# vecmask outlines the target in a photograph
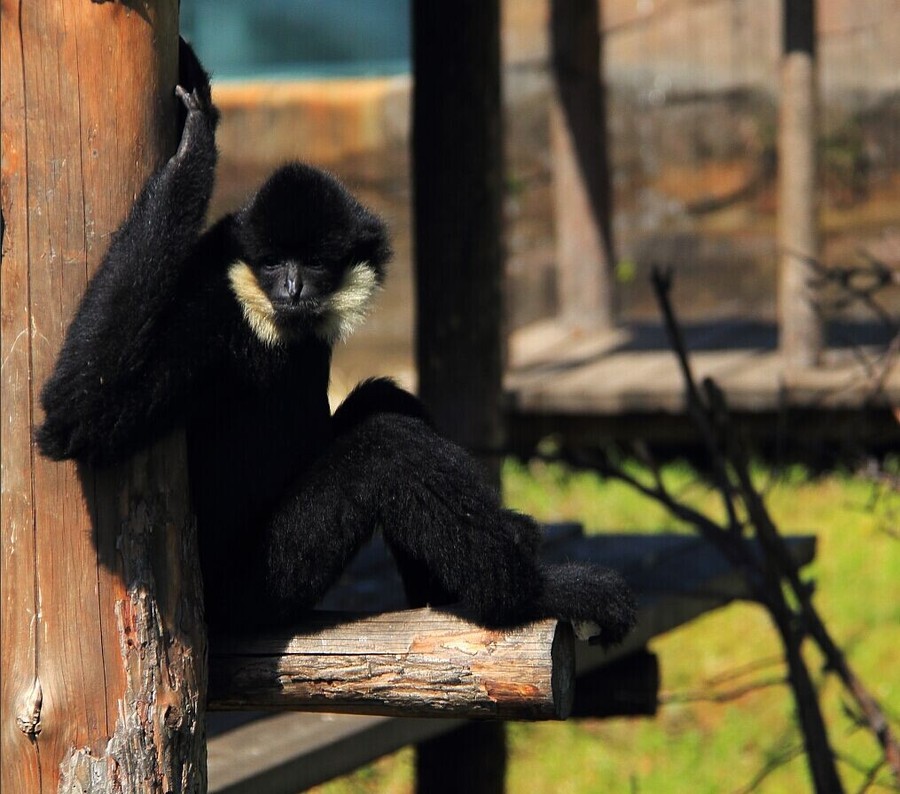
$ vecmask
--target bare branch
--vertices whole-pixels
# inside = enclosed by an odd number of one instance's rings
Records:
[[[800,577],[798,568],[788,554],[786,546],[751,479],[746,453],[731,425],[724,394],[710,378],[703,381],[705,402],[692,378],[687,352],[669,298],[671,278],[654,272],[653,282],[670,338],[685,378],[690,403],[712,460],[717,482],[728,481],[727,490],[722,495],[729,501],[738,497],[745,508],[765,553],[764,578],[767,583],[765,601],[784,639],[802,723],[804,708],[808,707],[811,723],[803,726],[809,742],[808,730],[817,734],[814,744],[827,747],[827,736],[817,703],[813,705],[798,689],[808,690],[808,673],[799,655],[799,636],[791,610],[783,600],[781,581],[787,582],[798,602],[802,624],[826,657],[827,666],[836,673],[857,704],[870,730],[880,743],[895,777],[900,781],[900,747],[879,705],[849,665],[845,656],[831,636],[811,600],[812,590]],[[836,774],[822,772],[836,780]]]

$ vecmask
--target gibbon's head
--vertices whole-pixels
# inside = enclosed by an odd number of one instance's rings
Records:
[[[347,337],[364,319],[372,299],[383,282],[385,263],[391,254],[386,229],[379,218],[361,205],[334,177],[309,165],[294,163],[278,169],[236,216],[238,242],[243,256],[228,269],[231,286],[253,331],[267,344],[278,345],[291,338],[313,334],[332,344]]]

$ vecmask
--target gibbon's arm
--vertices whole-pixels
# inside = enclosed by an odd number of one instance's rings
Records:
[[[194,356],[211,356],[199,327],[204,313],[195,311],[199,276],[196,272],[205,257],[195,249],[212,191],[217,156],[214,136],[217,112],[210,100],[209,86],[201,69],[199,85],[189,93],[180,87],[176,90],[187,111],[180,144],[176,154],[148,180],[128,216],[113,237],[108,252],[88,287],[68,331],[54,371],[40,393],[46,419],[35,435],[42,453],[54,459],[72,458],[103,465],[125,458],[178,422],[199,365]]]

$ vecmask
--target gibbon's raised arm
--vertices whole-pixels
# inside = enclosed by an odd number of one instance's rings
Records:
[[[182,75],[195,83],[190,93],[180,86],[176,91],[187,112],[180,144],[175,155],[149,178],[124,222],[114,235],[108,252],[89,285],[67,333],[54,370],[40,393],[46,419],[35,435],[42,453],[54,459],[73,458],[97,464],[110,463],[128,456],[176,424],[203,359],[212,355],[200,330],[204,314],[190,301],[173,299],[184,292],[184,281],[201,277],[195,271],[205,258],[195,250],[212,191],[216,159],[215,134],[218,112],[212,104],[207,77],[188,48],[182,47]]]

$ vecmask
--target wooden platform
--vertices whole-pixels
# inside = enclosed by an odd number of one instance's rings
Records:
[[[269,716],[258,714],[214,713],[209,715],[209,791],[221,794],[290,794],[350,771],[389,752],[447,732],[462,724],[461,720],[413,719],[319,714],[285,713]],[[640,600],[638,626],[621,646],[610,651],[577,642],[576,666],[579,677],[602,669],[607,664],[644,648],[651,639],[746,594],[742,579],[712,547],[693,535],[608,535],[584,537],[577,525],[558,525],[548,528],[544,554],[551,559],[592,559],[619,569],[629,579]],[[329,594],[323,606],[330,609],[397,609],[403,597],[400,582],[386,550],[380,542],[366,547],[336,589]],[[789,539],[792,555],[802,565],[814,558],[816,541],[809,536]]]
[[[515,331],[510,343],[510,365],[505,383],[513,435],[528,437],[563,430],[574,423],[591,423],[598,434],[678,440],[691,433],[687,417],[683,379],[661,326],[637,324],[610,332],[575,332],[551,320]],[[851,420],[870,424],[868,431],[876,436],[898,432],[890,411],[900,405],[900,366],[886,367],[885,345],[877,327],[857,326],[835,327],[821,368],[786,371],[776,347],[776,333],[773,325],[731,320],[685,326],[685,336],[696,378],[713,377],[725,393],[732,411],[740,419],[755,419],[758,425],[769,424],[774,431],[779,417],[796,416],[795,432],[811,422],[815,433],[846,432]]]

